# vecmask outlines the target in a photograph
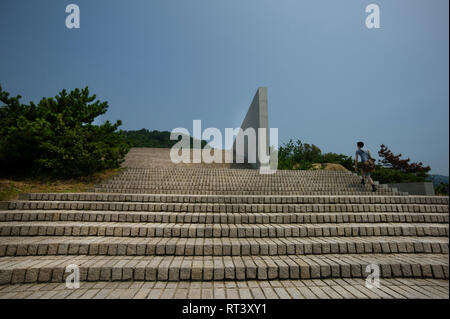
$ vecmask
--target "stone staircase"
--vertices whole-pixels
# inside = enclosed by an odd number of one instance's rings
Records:
[[[81,281],[158,281],[299,280],[337,278],[367,278],[366,267],[370,264],[379,265],[381,278],[421,278],[448,279],[449,209],[449,198],[434,196],[410,196],[381,185],[376,193],[372,193],[368,186],[361,186],[359,177],[348,172],[320,171],[280,171],[271,175],[262,175],[256,170],[216,168],[155,167],[151,168],[130,168],[99,186],[92,193],[48,194],[23,194],[18,201],[0,202],[0,284],[63,282],[68,274],[64,269],[70,264],[79,265]]]
[[[360,195],[364,194],[371,195],[372,191],[369,185],[363,186],[360,179],[357,175],[347,171],[278,171],[274,174],[260,174],[259,170],[249,169],[209,168],[199,167],[201,168],[155,167],[151,168],[132,168],[105,183],[98,185],[93,191],[107,193],[148,194],[195,194],[204,195],[208,194],[219,195]],[[408,195],[386,185],[378,185],[377,195]]]

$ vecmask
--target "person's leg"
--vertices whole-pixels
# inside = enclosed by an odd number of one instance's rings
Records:
[[[367,177],[367,178],[369,182],[372,187],[372,191],[375,192],[377,190],[376,187],[376,186],[373,181],[371,177],[371,176],[370,172],[368,172],[366,173]]]
[[[364,186],[365,182],[365,173],[363,169],[361,168],[360,172],[361,171],[362,180],[361,182]]]
[[[370,173],[368,173],[367,176],[367,180],[369,181],[370,185],[374,185],[374,183],[370,175]]]

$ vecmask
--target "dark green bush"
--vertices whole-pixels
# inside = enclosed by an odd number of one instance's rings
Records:
[[[108,107],[107,102],[100,102],[95,95],[90,96],[88,88],[72,90],[69,94],[64,89],[54,98],[43,98],[37,105],[32,102],[28,105],[20,103],[20,96],[10,98],[8,93],[2,90],[0,85],[0,100],[4,105],[0,107],[0,174],[17,174],[48,175],[56,177],[75,177],[90,174],[105,169],[118,167],[122,161],[129,148],[124,139],[122,132],[117,130],[121,124],[121,120],[113,124],[108,121],[100,126],[92,124],[96,117],[106,112]]]
[[[440,182],[436,187],[435,189],[435,193],[438,195],[449,195],[449,184],[444,182]]]
[[[132,130],[123,132],[126,140],[128,144],[132,147],[141,147],[164,148],[170,148],[175,145],[179,141],[175,140],[170,140],[170,136],[171,132],[167,131],[158,131],[156,130],[150,131],[146,129],[139,130]],[[206,141],[202,140],[201,144],[202,149],[207,143]],[[189,137],[190,139],[191,146],[193,146],[194,137]]]
[[[350,170],[354,170],[354,163],[352,157],[341,154],[329,153],[322,154],[321,150],[316,145],[304,143],[299,140],[295,143],[291,140],[279,148],[278,155],[278,169],[286,169],[284,170],[295,169],[306,170],[311,169],[313,163],[334,163],[339,164]]]

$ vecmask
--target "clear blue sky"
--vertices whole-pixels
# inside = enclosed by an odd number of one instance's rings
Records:
[[[25,101],[38,100],[44,96],[53,96],[62,89],[88,86],[100,99],[109,101],[110,108],[104,119],[123,120],[123,129],[147,129],[170,130],[179,126],[188,128],[192,133],[192,119],[201,119],[204,127],[239,127],[258,85],[268,87],[269,101],[269,126],[279,128],[279,140],[281,144],[292,138],[315,144],[323,150],[353,155],[356,141],[363,140],[375,154],[383,142],[393,150],[432,166],[432,173],[449,174],[449,0],[344,1],[328,0],[191,0],[187,1],[163,0],[76,0],[72,1],[52,0],[29,1],[21,0],[2,0],[0,4],[0,85],[14,95],[21,94]],[[65,28],[65,6],[71,3],[79,4],[81,12],[81,29],[71,30]],[[366,29],[364,22],[366,17],[365,6],[371,3],[379,4],[381,11],[381,29]]]

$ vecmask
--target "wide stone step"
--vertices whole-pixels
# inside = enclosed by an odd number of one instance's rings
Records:
[[[230,191],[206,190],[195,190],[189,189],[173,190],[160,190],[140,188],[136,189],[128,189],[124,188],[118,189],[100,188],[96,187],[93,191],[99,193],[109,193],[132,194],[181,194],[204,195],[329,195],[333,196],[350,195],[369,195],[373,194],[382,195],[398,195],[407,196],[409,193],[386,190],[379,190],[375,193],[368,191],[330,191],[326,192],[322,191],[309,191],[287,190],[249,191],[240,191],[236,190]]]
[[[0,222],[9,221],[75,221],[108,222],[151,222],[176,223],[231,224],[267,224],[272,223],[283,224],[302,223],[300,224],[321,223],[449,223],[449,213],[381,213],[371,212],[359,213],[347,213],[343,212],[335,213],[239,213],[232,214],[222,213],[164,212],[132,212],[108,211],[48,210],[9,210],[7,211],[0,211]]]
[[[266,178],[285,177],[308,177],[331,176],[357,176],[353,172],[347,171],[316,170],[315,171],[301,170],[278,170],[273,174],[260,174],[259,170],[256,170],[251,168],[247,169],[219,168],[212,169],[205,167],[162,167],[140,168],[132,168],[130,167],[121,173],[121,176],[145,176],[158,175],[162,176],[173,175],[184,175],[189,174],[197,176],[199,175],[220,176],[261,176]]]
[[[360,181],[361,177],[355,174],[348,172],[326,172],[328,173],[316,171],[315,172],[297,171],[278,171],[272,174],[262,174],[257,170],[230,170],[228,169],[214,172],[207,170],[185,170],[181,171],[173,170],[161,172],[152,172],[136,171],[134,172],[126,171],[117,176],[113,177],[109,180],[150,181],[154,180],[163,182],[176,180],[187,181],[210,181],[221,182],[225,181],[232,182],[244,182],[249,181],[287,183],[291,183],[298,182],[303,183],[308,182],[312,183],[326,181]]]
[[[219,203],[242,204],[424,204],[449,205],[449,197],[441,196],[380,196],[376,195],[368,196],[359,195],[351,196],[328,196],[324,195],[310,196],[243,196],[233,195],[229,196],[219,195],[177,195],[177,196],[161,194],[160,195],[146,194],[139,195],[135,194],[82,193],[81,193],[32,193],[28,194],[20,194],[20,200],[26,200],[49,201],[90,201],[113,202],[147,202],[170,203]]]
[[[147,183],[136,183],[114,182],[116,183],[101,184],[96,186],[97,188],[116,189],[150,189],[155,191],[162,190],[194,190],[223,191],[274,191],[292,191],[305,192],[322,191],[326,192],[341,191],[369,192],[372,190],[370,185],[362,186],[361,184],[357,185],[344,184],[342,185],[337,184],[319,185],[300,185],[296,184],[288,185],[256,185],[246,185],[237,184],[211,185],[200,184],[180,184],[176,183],[168,184],[161,184],[153,182]],[[397,191],[384,185],[379,185],[377,193],[381,192],[394,193]]]
[[[100,210],[123,211],[136,211],[159,212],[163,211],[174,212],[211,212],[234,213],[279,213],[323,212],[394,212],[427,213],[449,213],[449,205],[438,205],[432,204],[428,205],[414,204],[269,204],[247,204],[209,203],[166,203],[130,202],[70,201],[11,201],[9,202],[1,202],[3,210],[11,210],[15,209],[24,210]]]
[[[225,174],[228,172],[224,172],[221,174],[206,174],[203,172],[198,172],[176,173],[176,172],[161,174],[149,174],[145,175],[139,174],[131,174],[127,175],[123,174],[113,177],[108,180],[125,180],[132,181],[137,179],[140,181],[152,181],[154,180],[162,182],[177,180],[195,182],[199,181],[216,182],[220,182],[229,181],[233,182],[254,181],[269,183],[269,182],[278,183],[300,182],[301,183],[317,183],[334,180],[340,182],[361,180],[361,177],[352,174],[336,175],[306,175],[302,176],[296,175],[281,175],[276,173],[274,174],[260,174],[258,170],[257,173],[253,172],[253,175],[245,174],[238,175],[234,174]]]
[[[147,188],[156,187],[168,187],[169,189],[174,186],[181,187],[210,188],[227,190],[237,188],[245,190],[250,190],[270,188],[285,188],[312,189],[310,190],[319,189],[326,189],[349,188],[364,189],[368,188],[368,185],[362,185],[361,182],[341,182],[335,181],[331,182],[314,182],[308,183],[296,181],[295,183],[264,183],[256,181],[248,181],[230,183],[228,182],[206,182],[202,181],[194,182],[190,180],[188,181],[147,181],[132,181],[114,180],[106,183],[102,183],[100,187],[106,186],[115,187],[125,187],[129,188],[138,187],[149,187]]]
[[[362,223],[338,224],[271,224],[267,225],[249,224],[188,224],[166,223],[131,223],[121,222],[117,223],[111,222],[100,223],[94,222],[1,222],[0,227],[0,236],[101,236],[124,237],[170,237],[193,238],[217,238],[221,237],[238,238],[263,238],[268,237],[272,238],[287,237],[330,237],[343,236],[347,237],[368,236],[449,236],[449,224],[395,223],[366,224]]]
[[[102,184],[98,185],[97,188],[116,189],[150,189],[155,191],[160,190],[186,190],[231,191],[274,191],[278,190],[281,191],[316,192],[325,191],[323,192],[342,191],[352,191],[367,192],[371,191],[371,187],[367,186],[357,185],[309,185],[305,186],[299,185],[250,185],[233,184],[219,185],[209,185],[187,184],[185,185],[176,183],[170,184],[146,183],[131,183],[117,182],[119,183]],[[383,192],[394,193],[393,189],[383,187],[379,187],[378,192]]]
[[[240,239],[220,238],[195,239],[177,238],[125,238],[103,237],[3,237],[0,244],[0,257],[11,256],[60,255],[89,255],[130,256],[172,255],[183,256],[238,256],[261,255],[300,255],[323,254],[370,254],[415,253],[448,254],[449,238],[435,237],[371,237],[357,238],[351,237],[303,238],[263,238],[259,239],[247,238]]]
[[[136,194],[151,193],[178,194],[217,194],[230,195],[234,194],[245,195],[293,195],[297,194],[308,195],[319,194],[344,195],[371,194],[371,189],[369,185],[361,186],[361,178],[355,174],[347,171],[334,172],[330,171],[278,171],[273,174],[260,174],[259,170],[243,169],[233,169],[225,168],[219,169],[170,167],[172,168],[129,169],[99,185],[95,188],[95,192],[130,193]],[[378,185],[377,195],[408,195],[385,185]]]
[[[246,280],[255,279],[262,280],[287,279],[357,278],[367,278],[366,270],[368,265],[377,265],[380,270],[380,278],[426,278],[449,279],[448,262],[448,255],[438,254],[351,254],[347,255],[329,254],[330,255],[290,256],[142,256],[44,256],[4,257],[0,258],[0,284],[28,283],[41,282],[63,282],[70,272],[65,272],[67,266],[76,264],[79,268],[81,281],[171,281],[190,280],[194,281],[229,280]]]
[[[340,188],[344,187],[361,188],[365,188],[369,185],[362,185],[360,180],[337,180],[333,179],[316,181],[301,181],[297,180],[289,182],[283,181],[278,182],[270,181],[249,180],[235,181],[224,180],[220,181],[212,180],[193,180],[191,177],[184,180],[178,180],[174,179],[161,181],[163,180],[154,179],[137,181],[134,179],[115,179],[103,182],[99,185],[123,185],[142,186],[146,185],[151,186],[155,185],[160,187],[163,186],[190,186],[199,187],[206,186],[215,188],[216,187],[246,187],[247,189],[251,189],[267,187],[286,187],[309,188],[315,187],[326,188]]]
[[[0,299],[183,299],[187,300],[202,299],[331,299],[449,299],[449,281],[442,279],[384,278],[379,288],[366,288],[366,278],[355,279],[351,278],[341,279],[305,280],[261,281],[256,280],[238,281],[208,281],[200,282],[180,281],[176,282],[172,281],[87,282],[83,282],[79,289],[68,289],[65,282],[61,283],[39,283],[21,284],[0,287]]]

